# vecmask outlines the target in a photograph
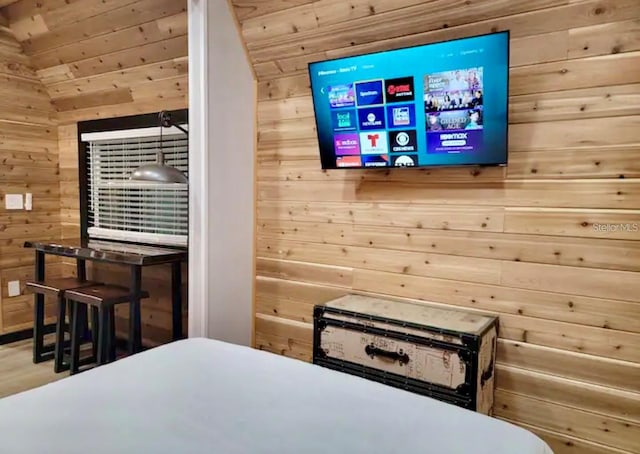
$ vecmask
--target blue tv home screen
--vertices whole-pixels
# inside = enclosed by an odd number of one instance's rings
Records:
[[[508,96],[509,32],[500,33],[309,64],[309,68],[322,165],[326,169],[343,168],[481,165],[499,165],[507,163],[507,120]]]

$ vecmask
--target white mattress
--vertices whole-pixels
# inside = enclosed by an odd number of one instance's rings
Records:
[[[302,362],[263,352],[207,339],[192,339],[174,343],[23,393],[0,400],[0,452],[5,453],[207,453],[384,454],[396,453],[473,454],[552,454],[547,445],[533,434],[510,424],[428,398]]]

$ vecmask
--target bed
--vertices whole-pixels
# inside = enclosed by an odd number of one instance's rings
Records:
[[[248,348],[207,339],[190,339],[170,344],[19,394],[0,400],[0,450],[4,453],[216,453],[225,454],[254,453],[332,453],[537,454],[552,454],[551,449],[532,433],[504,422],[428,398],[303,362]]]

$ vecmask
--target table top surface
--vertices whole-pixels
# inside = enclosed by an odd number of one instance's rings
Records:
[[[47,254],[69,257],[88,260],[135,265],[152,265],[165,263],[180,262],[187,260],[188,254],[186,249],[176,249],[165,247],[132,244],[114,241],[97,240],[66,239],[59,241],[26,241],[23,247],[32,248]]]

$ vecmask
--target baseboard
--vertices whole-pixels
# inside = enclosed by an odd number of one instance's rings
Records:
[[[33,328],[23,330],[5,334],[0,336],[0,345],[3,345],[16,342],[33,338]],[[55,332],[55,324],[44,325],[44,334],[50,334]]]

